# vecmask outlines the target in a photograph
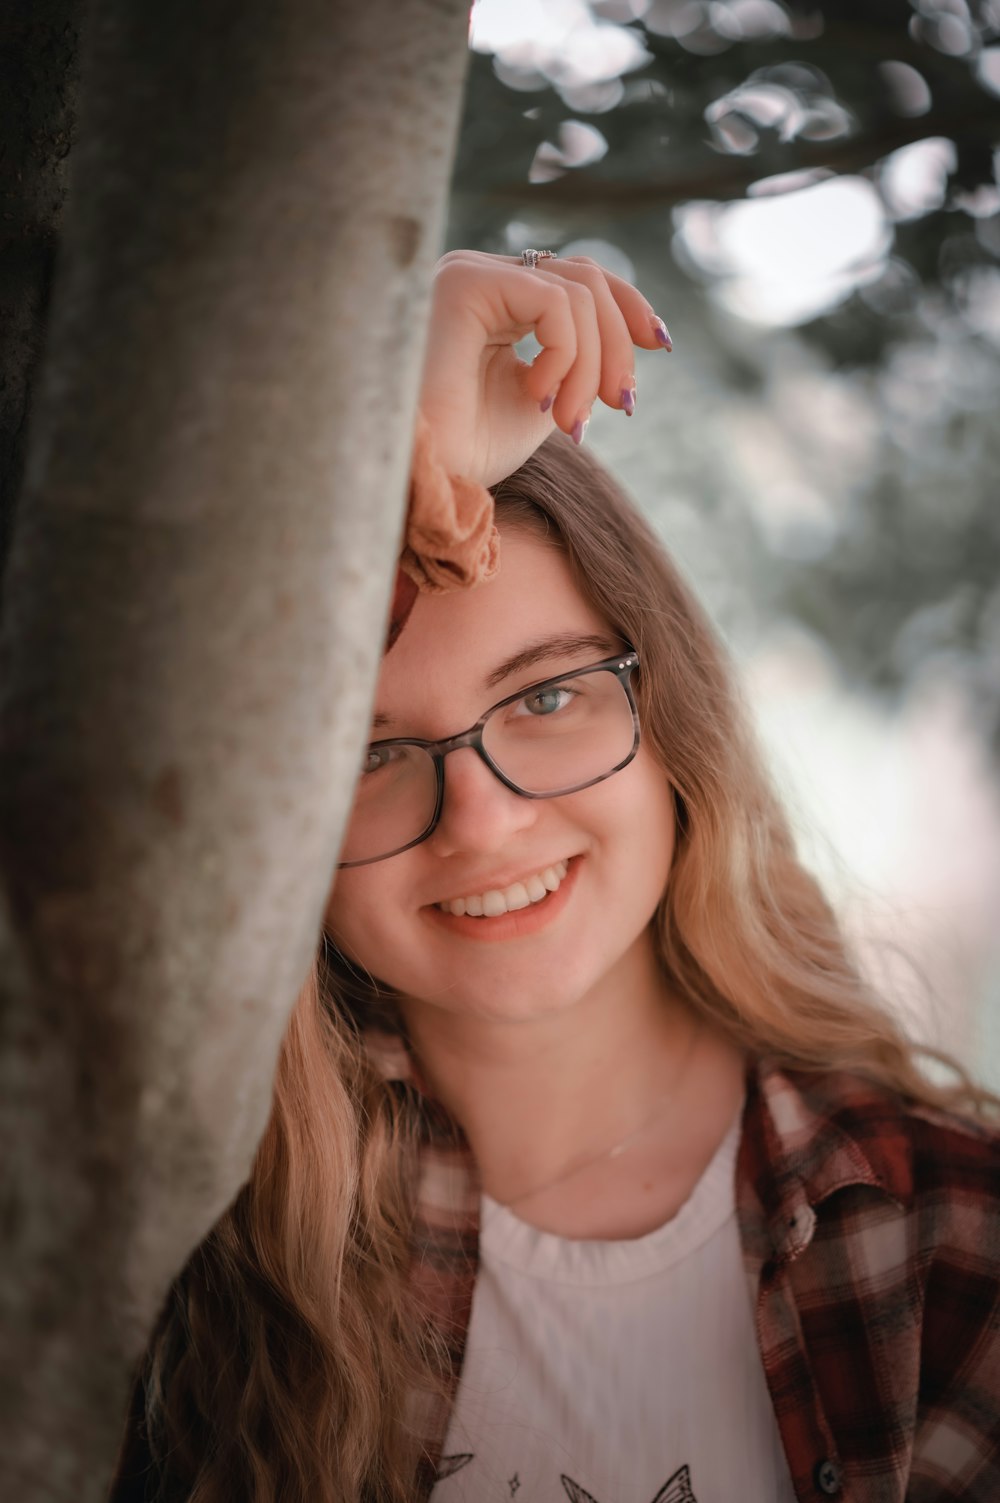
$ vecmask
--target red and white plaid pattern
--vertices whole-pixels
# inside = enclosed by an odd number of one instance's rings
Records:
[[[762,1061],[750,1068],[736,1185],[739,1225],[762,1362],[797,1495],[803,1503],[831,1497],[849,1503],[1000,1503],[1000,1133],[947,1114],[911,1104],[854,1075],[793,1073]],[[426,1097],[414,1242],[413,1288],[427,1316],[446,1341],[451,1360],[451,1401],[456,1394],[476,1275],[479,1189],[475,1164],[460,1130]],[[413,1500],[429,1497],[444,1442],[450,1404],[414,1405],[424,1425],[425,1454]],[[403,1047],[380,1050],[383,1070],[419,1090]]]
[[[905,1101],[855,1076],[794,1072],[763,1062],[750,1067],[736,1184],[740,1234],[763,1366],[799,1503],[1000,1503],[1000,1133]],[[477,1269],[479,1186],[475,1163],[459,1129],[423,1091],[400,1040],[372,1034],[369,1049],[386,1079],[397,1080],[419,1100],[422,1129],[413,1242],[412,1286],[420,1307],[443,1340],[448,1366],[445,1396],[414,1393],[407,1416],[425,1447],[412,1495],[415,1503],[426,1503],[434,1484],[460,1373]],[[141,1382],[136,1390],[112,1503],[133,1503],[158,1495],[144,1435]]]

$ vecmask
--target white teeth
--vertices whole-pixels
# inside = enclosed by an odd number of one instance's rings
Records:
[[[474,895],[442,902],[438,906],[445,912],[457,915],[497,917],[507,912],[517,911],[543,900],[548,894],[557,890],[568,871],[568,862],[563,860],[503,890],[493,889],[481,895]]]
[[[515,911],[530,906],[531,902],[527,889],[523,883],[514,883],[507,891],[505,895],[507,911]]]

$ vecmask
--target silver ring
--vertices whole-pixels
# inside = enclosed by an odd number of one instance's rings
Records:
[[[521,261],[524,266],[529,269],[535,269],[539,261],[549,259],[556,259],[557,253],[550,250],[525,249],[521,253]]]

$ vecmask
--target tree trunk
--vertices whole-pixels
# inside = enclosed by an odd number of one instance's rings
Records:
[[[441,233],[465,61],[466,0],[171,0],[97,0],[84,39],[80,115],[42,383],[35,398],[26,475],[7,573],[0,714],[0,1103],[4,1130],[3,1261],[0,1267],[0,1496],[24,1502],[102,1498],[113,1465],[128,1379],[168,1283],[244,1181],[268,1111],[273,1065],[287,1017],[314,951],[368,717],[399,535],[431,273]]]
[[[0,332],[0,598],[15,498],[21,483],[30,392],[39,359],[51,289],[60,218],[66,190],[66,165],[73,133],[77,79],[77,38],[81,0],[13,0],[0,11]]]

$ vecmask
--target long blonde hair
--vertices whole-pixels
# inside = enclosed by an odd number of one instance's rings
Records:
[[[412,1496],[415,1447],[402,1419],[407,1390],[441,1381],[442,1355],[409,1306],[406,1285],[414,1132],[413,1105],[378,1078],[365,1059],[359,1030],[375,1009],[383,1016],[386,994],[328,951],[297,1002],[279,1062],[272,1116],[246,1187],[183,1272],[168,1300],[145,1367],[145,1425],[165,1499],[228,1503],[402,1503]],[[649,528],[596,460],[557,435],[495,492],[501,521],[545,535],[565,550],[582,592],[641,656],[637,688],[643,734],[676,789],[678,839],[671,879],[654,921],[662,963],[676,991],[747,1051],[802,1070],[855,1070],[907,1097],[984,1115],[998,1103],[954,1065],[951,1084],[932,1084],[919,1067],[917,1051],[861,978],[828,903],[797,857],[788,823],[763,768],[724,650],[704,611]]]

